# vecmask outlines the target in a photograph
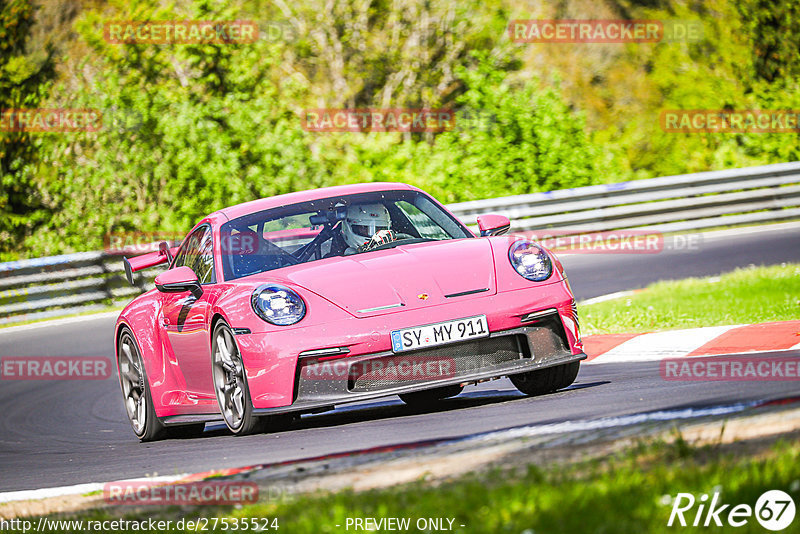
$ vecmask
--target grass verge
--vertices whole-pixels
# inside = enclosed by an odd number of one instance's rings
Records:
[[[754,449],[741,444],[690,446],[677,434],[675,441],[640,444],[612,457],[548,467],[529,466],[524,474],[501,471],[471,475],[434,486],[423,481],[393,488],[359,493],[347,492],[285,498],[278,502],[261,502],[239,508],[168,509],[132,514],[127,518],[179,519],[214,518],[276,518],[280,532],[301,533],[347,532],[348,518],[409,518],[412,532],[427,530],[416,528],[419,518],[452,519],[452,532],[533,533],[648,533],[707,530],[667,526],[675,497],[680,493],[691,493],[698,499],[704,494],[720,493],[720,504],[746,504],[753,507],[761,494],[768,490],[779,489],[788,493],[797,501],[800,497],[800,440],[794,438],[760,445]],[[81,519],[101,521],[115,517],[107,508],[74,516]],[[754,516],[736,532],[765,532]],[[684,515],[690,525],[699,509],[696,505]],[[727,511],[720,516],[723,523],[727,518]]]
[[[334,525],[344,525],[348,517],[447,517],[455,519],[456,531],[467,532],[552,533],[583,532],[669,532],[675,529],[667,526],[672,498],[682,491],[698,495],[719,490],[725,503],[748,503],[754,505],[759,495],[768,489],[796,487],[800,472],[800,445],[780,444],[762,459],[742,459],[716,454],[708,449],[693,449],[679,439],[675,444],[641,448],[609,461],[601,460],[559,469],[543,469],[531,466],[523,477],[510,480],[500,471],[486,477],[474,476],[434,488],[419,484],[401,489],[363,494],[342,494],[324,498],[307,498],[282,506],[254,506],[244,512],[253,515],[273,514],[281,519],[290,532],[338,532]],[[754,519],[750,528],[741,531],[762,531]]]
[[[800,264],[793,263],[773,266],[738,269],[717,277],[695,278],[651,284],[643,291],[628,297],[581,306],[582,331],[584,335],[613,333],[642,332],[721,325],[742,324],[800,319]]]

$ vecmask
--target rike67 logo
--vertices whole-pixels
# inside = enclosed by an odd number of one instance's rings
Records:
[[[718,527],[726,526],[735,527],[743,527],[754,517],[763,528],[772,531],[782,531],[793,523],[796,512],[795,503],[790,495],[780,490],[768,490],[760,496],[753,507],[747,504],[722,504],[719,492],[715,492],[709,501],[709,494],[702,494],[699,499],[689,493],[680,493],[672,500],[672,508],[667,526]]]

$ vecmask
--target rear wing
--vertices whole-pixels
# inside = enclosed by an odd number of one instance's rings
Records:
[[[165,263],[171,263],[174,256],[177,252],[179,247],[170,248],[166,241],[159,243],[159,250],[130,258],[123,257],[124,268],[127,281],[132,285],[136,285],[133,278],[133,273],[142,270],[156,266]]]

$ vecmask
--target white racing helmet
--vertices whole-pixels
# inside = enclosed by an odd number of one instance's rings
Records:
[[[372,236],[379,231],[389,229],[390,225],[390,219],[388,211],[381,203],[371,203],[369,204],[356,204],[352,205],[347,208],[346,217],[343,223],[343,236],[348,246],[355,250],[369,242]]]

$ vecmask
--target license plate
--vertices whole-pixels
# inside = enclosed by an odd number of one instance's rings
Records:
[[[398,330],[391,331],[392,348],[393,352],[400,352],[476,338],[487,337],[489,333],[485,314],[477,316]]]

